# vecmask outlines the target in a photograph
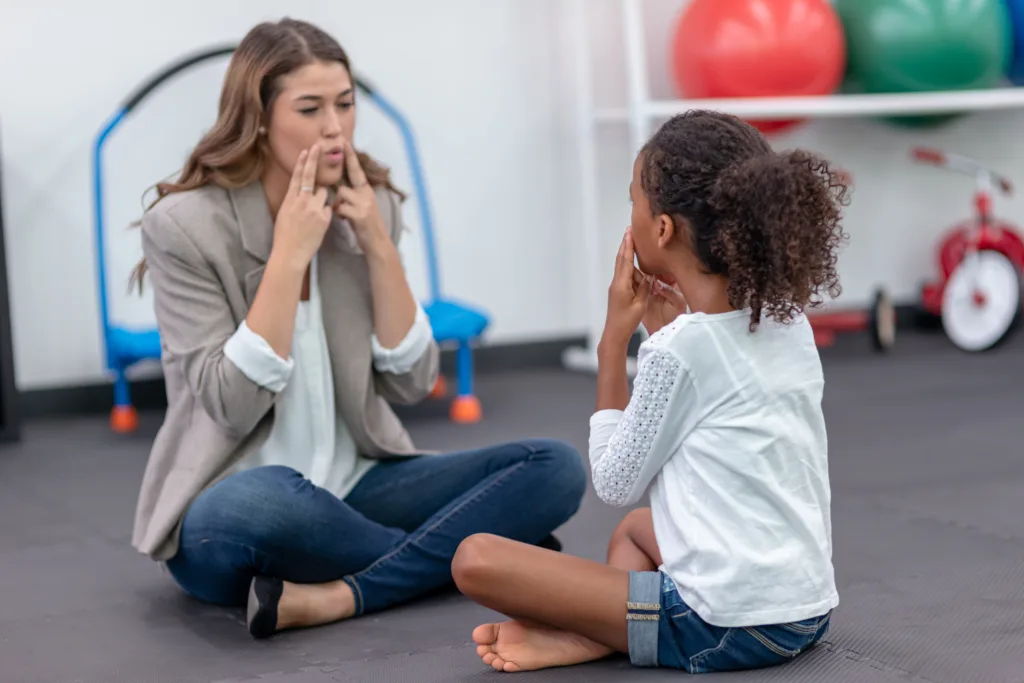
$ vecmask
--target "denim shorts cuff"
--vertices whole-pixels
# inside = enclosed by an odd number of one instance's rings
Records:
[[[627,625],[628,651],[631,663],[638,667],[658,667],[658,658],[659,623],[661,607],[660,602],[662,579],[660,572],[630,572],[630,579],[627,609]]]

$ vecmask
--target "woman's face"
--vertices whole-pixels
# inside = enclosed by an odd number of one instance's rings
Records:
[[[317,184],[321,186],[336,186],[341,180],[345,166],[344,143],[352,140],[355,123],[354,87],[349,72],[341,63],[315,61],[281,78],[280,91],[271,108],[267,130],[268,142],[275,160],[290,177],[300,153],[318,142],[322,146],[317,175]]]

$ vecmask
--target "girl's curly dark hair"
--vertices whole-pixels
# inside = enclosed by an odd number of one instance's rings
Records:
[[[842,173],[834,171],[825,160],[803,151],[776,153],[758,130],[734,116],[717,112],[696,110],[671,118],[641,150],[641,185],[655,215],[666,214],[679,226],[688,225],[694,251],[709,273],[727,277],[729,302],[738,309],[751,307],[750,331],[754,331],[765,314],[784,324],[808,307],[820,305],[823,289],[835,298],[841,291],[836,270],[837,250],[846,237],[841,226],[841,209],[846,203],[848,189]]]

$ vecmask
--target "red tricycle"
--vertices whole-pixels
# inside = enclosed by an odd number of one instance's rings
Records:
[[[1022,270],[1024,266],[1024,240],[1015,226],[992,215],[993,193],[997,190],[1009,197],[1013,188],[1009,180],[972,159],[930,148],[914,147],[911,154],[914,160],[972,176],[975,180],[974,216],[953,227],[943,238],[938,255],[940,278],[938,282],[924,285],[922,292],[922,307],[925,312],[941,318],[943,329],[955,346],[970,353],[992,349],[1007,339],[1020,323],[1022,311]]]
[[[829,347],[834,344],[838,333],[849,332],[867,332],[871,347],[876,351],[882,353],[890,351],[894,347],[897,325],[897,316],[894,304],[886,291],[880,287],[875,290],[870,305],[866,310],[843,310],[822,312],[808,315],[808,319],[811,324],[816,345],[820,347]]]
[[[893,302],[884,288],[878,286],[874,293],[869,307],[865,310],[834,310],[807,315],[812,327],[816,344],[820,347],[829,347],[835,344],[838,333],[851,332],[867,332],[872,348],[878,352],[887,352],[894,347],[897,327],[897,316]],[[848,171],[839,169],[836,174],[845,185],[852,186],[853,182],[852,176]]]

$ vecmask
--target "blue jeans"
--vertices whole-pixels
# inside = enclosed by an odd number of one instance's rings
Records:
[[[672,579],[662,572],[631,572],[627,614],[629,654],[632,663],[637,666],[672,668],[684,670],[692,674],[760,669],[790,662],[816,644],[828,631],[831,612],[817,617],[793,623],[747,627],[719,627],[706,623],[681,598]]]
[[[344,501],[314,485],[294,469],[278,466],[259,467],[229,476],[197,496],[184,517],[179,552],[166,563],[171,575],[186,592],[201,600],[227,606],[243,606],[254,575],[272,576],[294,583],[320,583],[343,579],[354,589],[357,615],[378,611],[427,593],[451,583],[451,561],[461,541],[472,534],[489,533],[532,544],[539,543],[577,512],[587,485],[581,455],[568,444],[547,440],[531,440],[457,453],[381,461],[364,476]]]

